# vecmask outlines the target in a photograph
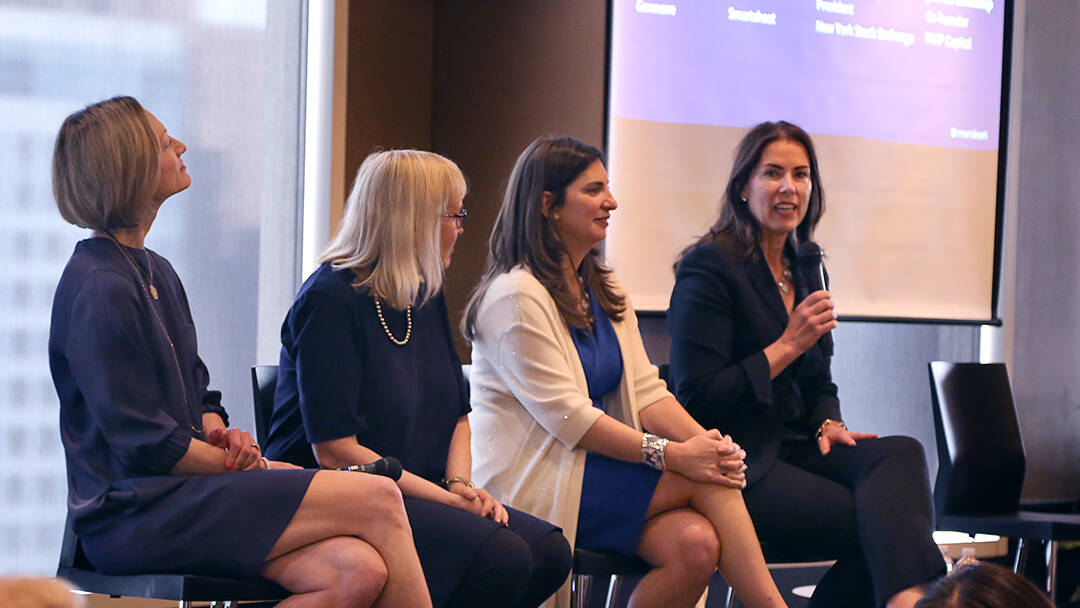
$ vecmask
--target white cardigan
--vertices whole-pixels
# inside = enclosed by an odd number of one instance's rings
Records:
[[[590,401],[584,370],[566,324],[548,290],[528,271],[519,267],[494,279],[478,308],[470,374],[473,480],[504,503],[560,526],[568,540],[574,545],[586,452],[576,444],[602,414]],[[640,431],[639,411],[670,395],[644,350],[635,315],[628,299],[623,321],[612,322],[623,358],[623,375],[618,388],[606,400],[608,414]],[[569,583],[544,605],[569,608]]]

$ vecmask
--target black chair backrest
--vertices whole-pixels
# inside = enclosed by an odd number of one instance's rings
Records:
[[[256,439],[261,445],[265,445],[269,431],[269,426],[273,410],[278,369],[277,365],[267,365],[263,366],[252,366],[251,370],[254,405],[254,418],[256,434]]]
[[[79,540],[73,529],[70,512],[66,517],[65,525],[59,561],[58,565],[58,569],[70,568],[93,569],[93,568],[83,551]]]
[[[1025,472],[1026,457],[1005,364],[953,363],[936,361],[929,363],[929,370],[939,462],[934,494],[936,511],[941,515],[982,514],[1003,514],[1015,512],[1018,506]]]

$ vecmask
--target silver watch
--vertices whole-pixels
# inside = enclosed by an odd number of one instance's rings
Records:
[[[665,458],[665,453],[669,440],[649,433],[644,433],[642,438],[641,449],[641,461],[645,464],[655,469],[663,471],[666,467]]]

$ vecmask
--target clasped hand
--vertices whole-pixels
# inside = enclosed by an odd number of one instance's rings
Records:
[[[746,484],[745,472],[747,468],[745,462],[746,452],[727,435],[722,435],[717,429],[711,429],[682,442],[672,442],[668,444],[665,453],[666,468],[691,480],[740,489],[744,488]]]
[[[508,513],[503,505],[497,501],[485,490],[481,488],[471,488],[460,482],[453,482],[449,487],[450,492],[464,499],[462,508],[482,517],[488,518],[498,523],[506,525],[508,521]]]
[[[229,472],[264,469],[261,451],[249,433],[240,429],[216,427],[210,430],[207,436],[207,442],[214,446],[225,450],[225,467]]]

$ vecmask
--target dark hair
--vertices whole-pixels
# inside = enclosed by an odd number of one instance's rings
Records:
[[[741,196],[768,145],[776,141],[789,140],[801,144],[806,151],[810,165],[811,191],[806,215],[793,234],[788,238],[795,240],[792,245],[796,251],[798,243],[812,240],[814,231],[825,210],[824,194],[815,151],[810,137],[801,127],[785,121],[760,123],[751,129],[738,144],[731,174],[721,200],[720,215],[709,231],[680,253],[679,260],[691,250],[704,243],[720,242],[733,254],[746,260],[756,254],[762,235],[760,225]]]
[[[160,143],[142,106],[132,97],[120,96],[93,104],[68,116],[64,121],[56,138],[52,163],[53,190],[58,209],[64,219],[77,226],[106,232],[136,226],[155,190],[160,173]]]
[[[1053,608],[1053,604],[1041,590],[1021,576],[1005,568],[985,561],[970,565],[960,566],[952,573],[930,584],[924,597],[916,603],[915,608]]]
[[[479,305],[494,278],[520,265],[525,266],[550,293],[565,321],[572,326],[582,328],[589,324],[564,278],[563,259],[567,251],[557,231],[555,222],[543,212],[544,193],[549,192],[555,196],[549,210],[557,210],[565,204],[567,186],[596,161],[604,162],[604,156],[598,149],[569,137],[546,136],[535,139],[518,157],[509,179],[501,207],[489,240],[489,254],[484,275],[470,297],[462,322],[462,331],[469,340],[475,338],[475,323]],[[625,310],[625,297],[615,293],[609,281],[611,271],[600,262],[600,250],[598,245],[588,252],[581,264],[580,271],[584,283],[591,288],[595,298],[612,320],[620,321]]]

